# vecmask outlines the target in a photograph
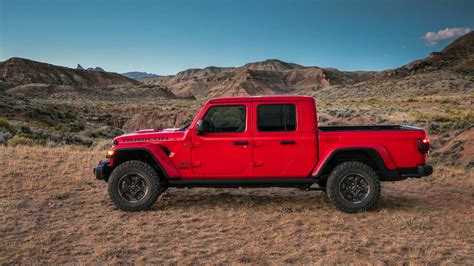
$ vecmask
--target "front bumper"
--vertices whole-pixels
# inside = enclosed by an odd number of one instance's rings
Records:
[[[93,169],[93,174],[95,175],[96,179],[101,180],[107,181],[112,169],[110,165],[110,161],[108,160],[101,160]]]

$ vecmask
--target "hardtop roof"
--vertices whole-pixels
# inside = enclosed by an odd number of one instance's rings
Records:
[[[209,100],[208,103],[220,103],[243,102],[254,102],[258,101],[261,102],[284,101],[314,101],[314,98],[310,96],[306,96],[284,95],[272,95],[270,96],[247,96],[227,97],[217,98]]]

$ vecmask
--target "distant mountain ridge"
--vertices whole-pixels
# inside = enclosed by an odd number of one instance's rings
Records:
[[[13,85],[21,85],[35,83],[59,85],[66,85],[86,87],[104,87],[112,85],[138,85],[138,82],[116,73],[97,71],[92,71],[68,68],[21,58],[14,57],[0,63],[0,81],[10,83]]]
[[[146,78],[156,78],[161,76],[151,73],[144,72],[132,71],[133,72],[128,72],[120,74],[122,75],[135,80],[138,80]]]
[[[335,84],[352,84],[370,79],[374,76],[375,72],[364,71],[354,72],[340,71],[336,69],[327,69],[314,66],[308,67],[292,63],[288,63],[277,59],[270,59],[262,61],[249,63],[239,67],[218,67],[212,66],[201,69],[190,69],[180,72],[173,76],[169,76],[141,80],[147,84],[153,84],[168,87],[176,94],[180,96],[187,97],[205,98],[223,96],[261,95],[264,94],[272,95],[279,94],[307,94],[319,89]]]
[[[141,72],[129,72],[122,75],[89,68],[93,71],[83,69],[81,65],[74,69],[42,63],[20,58],[12,58],[0,63],[0,81],[20,85],[33,83],[77,86],[88,87],[104,87],[112,85],[147,85],[171,91],[175,95],[192,99],[208,99],[214,97],[231,96],[292,94],[311,95],[319,97],[360,97],[416,95],[434,93],[439,93],[446,89],[465,91],[472,87],[471,82],[474,72],[474,31],[455,40],[440,52],[434,52],[426,58],[414,61],[398,68],[382,71],[343,71],[333,68],[324,68],[316,66],[304,66],[275,59],[248,63],[239,67],[221,67],[211,66],[200,69],[196,68],[188,69],[171,76],[160,76],[156,77],[152,74]],[[460,82],[454,83],[445,80],[455,80]]]
[[[106,72],[103,68],[99,67],[95,67],[95,68],[90,67],[86,69],[85,69],[79,64],[78,63],[76,69],[81,70],[95,71],[102,72]]]

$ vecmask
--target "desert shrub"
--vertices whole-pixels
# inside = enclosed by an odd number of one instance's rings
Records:
[[[67,124],[66,129],[67,130],[70,132],[78,132],[84,129],[85,128],[84,124],[79,121],[74,121],[74,122]]]
[[[12,147],[21,146],[32,146],[35,144],[34,140],[25,137],[19,136],[14,136],[14,137],[8,140],[7,144]]]
[[[67,110],[69,111],[64,112],[64,116],[66,119],[73,120],[77,119],[77,115],[71,111]]]
[[[6,145],[9,139],[11,139],[13,136],[13,134],[8,130],[4,127],[0,127],[0,145]]]
[[[319,122],[323,123],[328,121],[329,119],[329,118],[323,115],[320,115],[318,119]]]
[[[451,101],[447,98],[443,98],[438,101],[438,102],[442,104],[449,104],[450,102]]]
[[[45,147],[52,148],[59,147],[61,144],[60,143],[49,140],[45,141],[42,145]]]
[[[51,138],[51,134],[43,129],[41,128],[37,129],[31,129],[31,131],[30,138],[38,140],[43,140],[45,141],[50,139]]]
[[[336,110],[330,109],[332,110],[328,110],[328,113],[332,116],[336,116],[338,114],[337,110]]]
[[[17,130],[16,135],[20,137],[29,138],[31,137],[32,132],[29,126],[25,125],[20,125],[18,129]]]
[[[412,115],[415,119],[416,123],[424,124],[428,124],[428,126],[430,133],[441,133],[445,132],[449,130],[458,129],[470,129],[474,124],[474,114],[470,113],[465,115],[459,114],[436,114],[416,113],[412,113]]]
[[[66,200],[70,198],[71,198],[72,194],[68,192],[64,192],[66,193],[56,193],[52,194],[49,198],[49,200],[54,200],[59,201]]]
[[[114,127],[108,126],[104,126],[97,129],[89,131],[86,134],[87,136],[95,138],[102,138],[100,137],[109,138],[113,138],[123,134],[124,133],[121,129]]]
[[[79,138],[78,136],[78,143],[84,146],[90,147],[91,145],[92,147],[93,141],[93,140],[89,138],[80,136]]]
[[[74,144],[90,147],[93,143],[93,142],[90,138],[83,136],[75,135],[68,133],[67,133],[63,135],[62,138],[63,143],[70,145],[76,145]]]
[[[0,117],[0,128],[4,128],[9,129],[11,127],[7,119],[2,117]]]
[[[105,150],[106,150],[110,148],[111,146],[111,140],[107,140],[109,139],[105,140],[101,140],[97,142],[96,143],[94,147],[94,150],[100,150],[98,151]]]
[[[367,102],[372,104],[377,102],[378,101],[377,98],[373,97],[371,97],[367,99]]]
[[[186,125],[191,123],[193,121],[194,117],[194,115],[189,115],[184,121],[183,119],[182,125]]]
[[[53,107],[37,106],[39,107],[34,107],[27,111],[27,113],[28,117],[38,119],[51,125],[55,124],[59,121],[63,123],[72,122],[76,121],[78,119],[76,114],[72,111],[63,111],[56,109],[58,108]]]
[[[83,130],[85,127],[83,123],[79,121],[74,121],[70,123],[62,123],[57,125],[53,127],[54,130],[59,132],[63,134],[70,133],[76,133]]]
[[[6,145],[8,140],[12,138],[15,134],[16,128],[12,125],[10,124],[6,118],[0,117],[0,145]]]

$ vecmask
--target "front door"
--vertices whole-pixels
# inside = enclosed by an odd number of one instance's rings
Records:
[[[209,130],[197,136],[196,131],[192,137],[192,170],[194,174],[207,178],[243,178],[251,174],[251,134],[249,124],[251,108],[251,104],[247,102],[222,105],[210,105],[201,119],[209,121]]]

